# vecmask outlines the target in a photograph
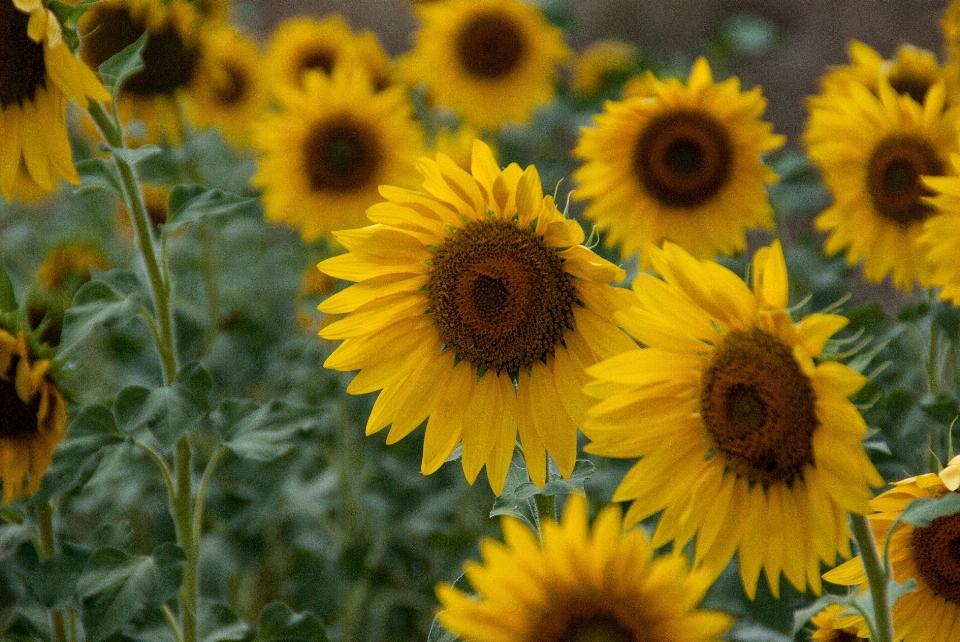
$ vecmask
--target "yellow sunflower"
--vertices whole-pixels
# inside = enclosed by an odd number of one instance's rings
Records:
[[[52,191],[61,177],[75,184],[79,184],[79,178],[73,163],[66,123],[67,100],[73,100],[85,108],[89,100],[106,101],[110,99],[109,94],[91,70],[73,54],[62,38],[61,26],[52,12],[45,8],[40,0],[0,0],[0,128],[0,190],[8,202],[14,197],[31,199]]]
[[[330,76],[338,65],[351,65],[359,63],[369,76],[374,89],[381,90],[390,85],[390,59],[380,45],[374,34],[368,31],[355,35],[340,14],[333,14],[321,21],[311,18],[291,18],[280,24],[271,37],[267,58],[268,78],[275,92],[282,93],[291,88],[303,90],[305,73],[312,71]]]
[[[61,292],[67,295],[70,300],[79,287],[91,279],[91,268],[102,270],[108,270],[109,266],[105,255],[96,247],[86,243],[72,242],[61,245],[50,250],[36,270],[35,278],[37,283],[43,288],[52,292]]]
[[[191,121],[199,128],[217,126],[228,141],[237,146],[246,146],[249,142],[251,123],[267,106],[267,89],[262,60],[256,44],[250,39],[229,25],[218,28],[206,30],[204,34],[203,56],[197,72],[197,81],[187,103],[187,110]]]
[[[125,82],[118,98],[118,111],[124,123],[135,117],[147,127],[147,140],[159,140],[165,136],[175,141],[181,138],[181,126],[177,103],[178,93],[189,90],[195,81],[201,55],[198,25],[199,17],[193,5],[183,0],[101,0],[86,11],[78,22],[78,29],[84,39],[80,52],[81,58],[95,68],[134,42],[147,30],[149,38],[142,52],[144,69]]]
[[[579,186],[573,193],[574,200],[589,201],[584,214],[604,233],[607,246],[619,246],[623,256],[640,251],[645,267],[647,246],[660,246],[665,240],[675,243],[702,260],[741,252],[746,248],[745,231],[753,227],[773,227],[772,210],[765,187],[777,177],[759,156],[782,146],[785,137],[771,133],[771,125],[759,119],[766,105],[758,87],[742,94],[737,77],[714,83],[708,62],[702,57],[695,62],[686,85],[673,78],[649,84],[648,89],[657,93],[651,97],[633,97],[621,102],[607,102],[603,113],[594,117],[595,128],[584,128],[573,154],[585,163],[572,175]]]
[[[816,362],[826,341],[847,323],[846,317],[814,313],[795,323],[788,312],[788,286],[785,262],[779,242],[757,251],[753,259],[753,292],[730,270],[710,261],[699,261],[673,243],[651,253],[651,261],[664,280],[645,273],[634,280],[635,306],[616,318],[643,346],[587,369],[593,379],[584,390],[598,400],[582,429],[592,442],[585,449],[600,456],[641,459],[622,479],[613,501],[634,500],[625,518],[628,526],[663,510],[652,542],[657,548],[671,541],[681,548],[696,536],[694,561],[716,576],[738,552],[743,585],[752,600],[762,568],[773,594],[777,596],[781,572],[799,590],[821,591],[820,563],[835,564],[837,554],[850,556],[846,511],[866,512],[872,487],[884,483],[870,462],[861,443],[868,429],[848,397],[865,384],[864,376],[834,361]]]
[[[21,333],[15,336],[5,329],[0,328],[0,407],[4,408],[0,416],[0,479],[2,483],[4,504],[32,493],[39,489],[41,477],[49,467],[54,450],[65,435],[67,420],[66,404],[58,387],[49,377],[50,361],[45,359],[35,359],[28,348],[25,336]]]
[[[810,636],[811,642],[870,642],[869,634],[861,635],[864,631],[862,627],[855,625],[840,623],[848,619],[840,615],[845,611],[849,610],[849,607],[838,604],[831,604],[811,618],[811,624],[815,627]]]
[[[960,638],[960,562],[956,551],[960,536],[960,513],[937,518],[928,527],[920,528],[901,521],[890,534],[893,523],[913,500],[921,498],[936,498],[960,488],[960,457],[956,457],[938,474],[930,473],[895,482],[893,487],[869,502],[874,513],[867,516],[876,540],[889,547],[893,579],[900,584],[914,578],[917,585],[915,590],[900,597],[893,606],[892,613],[896,640],[906,642],[954,642]],[[859,556],[823,575],[827,581],[842,585],[859,585],[863,591],[868,588],[867,579]],[[857,617],[846,618],[852,624],[857,623]]]
[[[375,225],[333,235],[350,253],[322,261],[317,267],[333,277],[358,282],[320,304],[320,312],[348,316],[322,330],[321,338],[343,341],[324,366],[343,371],[360,370],[346,390],[356,395],[381,389],[366,426],[368,435],[392,424],[386,443],[395,443],[425,421],[422,473],[429,474],[438,469],[462,440],[462,469],[471,484],[486,464],[489,483],[498,495],[503,488],[518,431],[531,480],[541,486],[545,483],[547,452],[565,477],[573,471],[577,450],[577,427],[585,416],[587,399],[582,393],[583,367],[634,345],[613,320],[613,313],[630,301],[630,292],[607,284],[624,279],[626,273],[579,244],[585,239],[580,225],[559,213],[551,196],[544,196],[536,167],[521,170],[515,163],[501,170],[487,145],[475,141],[470,175],[443,154],[420,161],[424,193],[382,186],[384,201],[367,210]]]
[[[820,168],[825,183],[833,194],[834,203],[814,220],[816,228],[829,234],[824,246],[826,254],[835,254],[845,249],[847,261],[852,266],[863,259],[863,273],[868,280],[880,283],[889,273],[896,286],[909,292],[915,278],[924,286],[930,277],[930,266],[915,244],[925,222],[935,210],[922,198],[933,193],[921,181],[920,176],[942,176],[952,172],[948,156],[958,150],[958,114],[955,108],[944,111],[945,87],[939,82],[927,92],[922,106],[908,96],[898,94],[881,78],[878,97],[860,85],[852,84],[847,93],[827,92],[809,100],[810,118],[803,139],[810,157]]]
[[[535,7],[516,0],[450,0],[416,7],[424,25],[416,34],[415,48],[409,55],[409,67],[417,71],[437,104],[451,108],[467,122],[482,129],[494,129],[507,122],[527,122],[537,106],[551,100],[555,92],[556,66],[571,54],[563,43],[561,32],[549,24]]]
[[[454,131],[448,128],[442,128],[437,132],[432,145],[433,151],[442,153],[450,157],[460,167],[470,173],[473,145],[473,141],[480,137],[479,132],[468,125],[462,125]],[[491,143],[487,143],[496,158],[497,150]]]
[[[396,86],[375,94],[366,75],[351,67],[343,66],[335,69],[332,77],[309,73],[302,91],[287,88],[280,96],[282,109],[268,114],[254,126],[253,145],[262,155],[253,183],[262,189],[267,221],[289,224],[300,228],[302,238],[310,243],[328,231],[367,224],[363,211],[379,199],[377,187],[384,184],[411,186],[417,183],[416,162],[423,150],[423,133],[411,117],[412,109],[403,90]]]
[[[949,176],[923,178],[925,185],[934,191],[935,195],[924,200],[934,208],[934,214],[927,219],[919,239],[920,250],[924,253],[930,268],[929,285],[940,288],[938,298],[951,301],[956,305],[960,304],[960,262],[956,261],[960,253],[960,192],[960,155],[955,154],[950,157],[952,171]]]
[[[505,517],[502,522],[505,543],[487,539],[479,545],[484,562],[468,562],[465,566],[467,578],[478,594],[475,598],[443,583],[435,589],[443,607],[437,617],[446,629],[474,642],[635,642],[654,640],[693,642],[715,641],[729,628],[733,620],[728,614],[697,608],[710,586],[709,579],[688,570],[685,559],[680,556],[655,557],[644,532],[638,529],[623,532],[619,507],[606,506],[590,528],[585,497],[571,494],[560,523],[544,520],[542,545],[536,534],[515,518]]]
[[[924,104],[928,90],[946,78],[934,52],[907,44],[901,45],[892,59],[886,60],[873,48],[861,42],[853,40],[848,47],[848,54],[852,62],[848,65],[832,67],[821,79],[821,88],[824,93],[835,92],[846,95],[852,85],[861,85],[879,97],[879,87],[881,79],[885,79],[897,93],[908,96],[919,104]]]
[[[635,45],[623,41],[607,39],[593,42],[581,53],[577,56],[571,66],[571,76],[570,85],[574,93],[584,98],[594,97],[616,80],[622,79],[638,66],[639,50]]]

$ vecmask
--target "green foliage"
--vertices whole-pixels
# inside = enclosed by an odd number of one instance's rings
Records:
[[[110,93],[115,104],[120,88],[127,79],[145,68],[141,55],[147,40],[147,32],[144,32],[137,40],[99,66],[100,76],[105,86]]]

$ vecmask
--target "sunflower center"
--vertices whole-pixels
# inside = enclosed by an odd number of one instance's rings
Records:
[[[636,176],[646,190],[664,205],[682,208],[692,208],[709,201],[730,179],[734,157],[733,146],[725,129],[713,118],[701,112],[691,110],[673,112],[656,117],[649,123],[638,138],[634,151],[633,168]]]
[[[307,175],[311,188],[315,191],[351,192],[368,186],[376,174],[382,162],[382,150],[378,139],[364,124],[345,114],[330,121],[318,123],[314,130],[305,138],[303,150]]]
[[[247,75],[239,68],[231,64],[224,64],[221,69],[222,75],[220,81],[214,89],[214,94],[218,102],[223,105],[233,105],[241,102],[246,95],[247,91]]]
[[[144,68],[125,82],[123,89],[128,93],[144,97],[150,97],[173,94],[175,90],[188,84],[194,75],[198,60],[198,50],[189,44],[172,21],[159,28],[150,28],[147,42],[142,51]],[[89,33],[84,37],[81,55],[88,64],[95,68],[137,40],[148,28],[144,18],[132,16],[128,7],[93,8],[89,9]]]
[[[507,220],[470,221],[436,250],[428,283],[430,306],[443,344],[453,349],[458,357],[475,365],[481,373],[489,370],[514,374],[538,361],[545,362],[562,340],[565,331],[573,328],[573,308],[578,296],[570,278],[563,268],[561,258],[529,229],[522,229]]]
[[[511,73],[526,56],[528,44],[525,35],[520,28],[510,17],[494,11],[479,13],[463,26],[456,38],[456,49],[459,62],[469,74],[487,80],[498,79]]]
[[[21,12],[10,2],[1,2],[0,7],[0,111],[14,104],[21,105],[25,101],[33,101],[37,89],[45,86],[46,71],[43,44],[33,42],[27,35],[29,15]]]
[[[827,640],[827,642],[857,642],[861,639],[856,634],[840,630],[835,630],[831,632],[830,636]]]
[[[960,605],[960,513],[935,519],[927,528],[915,528],[912,537],[914,556],[919,574],[935,592],[950,602]]]
[[[606,614],[601,614],[580,620],[576,619],[568,624],[567,630],[557,642],[635,642],[634,635],[613,616]]]
[[[731,331],[716,347],[709,365],[701,378],[700,414],[717,452],[732,471],[754,483],[770,484],[790,482],[801,475],[804,467],[813,461],[812,436],[819,423],[815,413],[815,395],[808,377],[803,374],[790,349],[774,336],[762,330]]]
[[[867,190],[878,213],[892,222],[904,226],[926,219],[933,211],[931,206],[923,202],[922,197],[932,195],[932,191],[925,187],[919,177],[925,175],[942,175],[943,163],[929,142],[921,138],[906,136],[895,136],[883,140],[872,153],[867,165]]]
[[[300,70],[300,78],[305,73],[312,70],[321,71],[326,75],[330,76],[333,72],[336,56],[334,52],[326,49],[306,50],[301,57],[297,68]]]
[[[29,403],[24,403],[17,393],[13,379],[13,375],[16,371],[19,359],[15,354],[8,371],[11,375],[10,381],[0,378],[0,439],[20,439],[37,433],[39,429],[37,415],[39,407],[39,395]]]
[[[905,71],[894,71],[887,78],[892,88],[901,95],[908,95],[922,106],[926,95],[932,84],[929,78],[923,76],[918,74]]]

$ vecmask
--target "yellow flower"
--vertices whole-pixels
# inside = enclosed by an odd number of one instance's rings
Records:
[[[437,617],[446,629],[474,642],[561,642],[665,640],[689,642],[717,641],[733,621],[727,614],[697,608],[710,586],[709,579],[688,570],[685,559],[679,555],[655,557],[642,529],[623,532],[619,507],[607,506],[598,516],[591,530],[588,523],[586,499],[574,494],[568,499],[561,523],[543,521],[543,542],[517,518],[505,517],[502,522],[505,543],[487,539],[479,545],[484,562],[467,562],[465,575],[479,595],[470,596],[448,585],[438,585],[436,591],[443,606]]]
[[[195,80],[201,54],[198,33],[199,17],[194,6],[184,0],[101,0],[86,11],[78,22],[78,29],[84,38],[80,53],[82,59],[95,68],[137,40],[144,31],[148,31],[148,40],[142,52],[144,69],[126,81],[118,97],[118,111],[124,123],[133,118],[141,119],[147,130],[146,140],[157,141],[165,136],[179,142],[181,130],[177,101],[179,93],[190,89]]]
[[[377,187],[384,184],[411,186],[417,182],[416,161],[423,151],[422,131],[412,118],[412,110],[405,94],[399,86],[375,93],[364,73],[351,66],[336,67],[332,77],[315,73],[306,75],[304,90],[287,89],[280,95],[282,110],[268,114],[254,126],[253,145],[262,155],[259,169],[253,180],[254,184],[264,190],[265,219],[298,227],[304,240],[310,242],[333,230],[366,224],[364,210],[379,199]]]
[[[831,604],[815,615],[811,621],[815,628],[810,637],[811,642],[870,642],[869,634],[865,630],[865,624],[861,626],[841,623],[845,621],[849,622],[849,619],[840,615],[850,607],[837,604]]]
[[[460,167],[470,173],[473,144],[474,139],[480,138],[479,132],[468,125],[461,125],[456,131],[452,131],[448,128],[443,128],[439,130],[434,139],[432,147],[433,151],[442,153],[451,158]],[[495,156],[497,152],[492,144],[488,143]]]
[[[66,101],[71,100],[86,108],[88,100],[107,101],[110,97],[93,72],[73,54],[62,38],[61,26],[52,12],[45,8],[40,0],[0,0],[0,129],[0,190],[8,202],[15,196],[27,199],[36,198],[53,190],[61,176],[77,186],[79,178],[73,163],[66,123]]]
[[[597,95],[619,76],[627,74],[637,66],[639,54],[637,47],[629,43],[617,40],[600,40],[592,43],[573,61],[571,72],[571,89],[580,96],[589,98]]]
[[[673,78],[647,85],[656,96],[629,98],[622,102],[607,101],[604,112],[594,117],[595,128],[584,128],[573,154],[586,163],[573,174],[579,186],[573,193],[573,199],[589,201],[584,214],[604,233],[607,246],[619,246],[623,256],[641,251],[644,268],[647,264],[647,246],[660,246],[665,240],[675,243],[702,260],[744,251],[746,229],[773,226],[772,211],[765,188],[777,177],[759,156],[783,145],[784,137],[772,134],[770,125],[758,119],[766,106],[758,88],[742,94],[736,77],[715,84],[707,60],[697,59],[686,85]]]
[[[451,0],[423,5],[417,8],[424,25],[416,35],[415,49],[409,54],[408,66],[419,73],[436,103],[451,108],[467,122],[482,129],[494,129],[507,122],[527,122],[537,106],[552,99],[555,90],[556,66],[571,54],[562,41],[561,32],[549,24],[536,8],[516,0]]]
[[[930,89],[939,82],[944,80],[945,76],[934,53],[908,44],[901,45],[893,59],[886,60],[875,50],[866,44],[853,40],[848,47],[848,53],[852,63],[848,65],[832,67],[821,79],[821,88],[824,93],[831,92],[847,95],[852,85],[860,85],[879,97],[881,80],[886,80],[897,93],[908,96],[919,104],[923,104]]]
[[[53,452],[65,435],[67,420],[66,406],[63,396],[57,386],[49,377],[50,362],[45,359],[34,359],[29,351],[25,337],[22,333],[16,336],[0,327],[0,406],[4,410],[0,415],[0,479],[2,483],[4,504],[33,493],[39,489],[41,478],[51,463]]]
[[[699,261],[669,242],[649,258],[664,280],[642,273],[635,281],[636,305],[617,319],[646,348],[637,348],[587,369],[593,379],[584,390],[597,399],[582,430],[592,440],[585,450],[603,456],[640,459],[621,481],[613,501],[634,500],[625,518],[628,526],[662,511],[652,544],[657,548],[673,540],[677,550],[696,536],[694,561],[716,577],[737,552],[746,595],[753,597],[762,568],[772,593],[777,596],[781,572],[795,587],[820,593],[820,563],[835,564],[837,554],[850,556],[846,511],[866,512],[872,487],[884,483],[870,462],[861,443],[868,428],[848,397],[865,384],[865,377],[836,361],[816,362],[826,341],[847,323],[847,318],[830,314],[811,314],[795,324],[788,311],[788,287],[785,261],[779,243],[758,250],[753,259],[753,291],[731,271],[714,262]]]
[[[829,92],[810,99],[810,119],[803,138],[810,157],[819,167],[835,202],[815,219],[816,228],[829,234],[823,250],[831,255],[846,249],[847,262],[852,266],[863,259],[863,273],[869,281],[880,282],[890,273],[894,285],[909,292],[915,279],[925,286],[930,278],[930,266],[916,246],[925,222],[935,211],[922,197],[932,194],[919,177],[950,174],[949,155],[958,150],[957,109],[944,110],[945,90],[943,83],[938,83],[927,92],[922,105],[907,96],[896,93],[886,81],[880,81],[878,97],[859,84],[851,84],[847,93]]]
[[[901,596],[893,606],[892,613],[896,640],[906,642],[953,642],[960,638],[960,564],[956,552],[956,544],[960,539],[960,513],[937,518],[928,527],[920,528],[901,521],[890,534],[890,528],[906,507],[915,499],[940,497],[960,488],[960,457],[956,457],[938,474],[930,473],[894,482],[894,487],[869,502],[874,513],[867,516],[875,537],[881,547],[889,546],[890,558],[894,580],[901,584],[913,578],[917,584],[916,590]],[[859,556],[823,575],[827,581],[842,585],[860,585],[862,591],[869,586]],[[858,617],[849,617],[849,624],[857,624]]]
[[[74,243],[65,244],[52,249],[37,268],[36,275],[36,282],[48,291],[69,293],[70,299],[79,287],[91,279],[91,268],[105,270],[109,267],[105,256],[98,248],[85,243]]]
[[[230,26],[224,26],[219,28],[206,30],[204,34],[203,56],[197,74],[197,81],[187,103],[187,109],[191,121],[199,128],[217,126],[228,141],[237,146],[246,146],[249,142],[251,122],[265,110],[267,103],[266,81],[260,54],[254,42]]]
[[[380,91],[391,84],[390,59],[380,45],[374,34],[368,31],[355,35],[340,14],[334,14],[321,21],[311,18],[291,18],[280,24],[271,37],[267,59],[268,77],[274,92],[283,93],[289,89],[303,90],[305,73],[313,71],[331,76],[337,66],[359,64],[369,76],[375,90]]]
[[[948,176],[936,177],[924,177],[924,184],[936,194],[923,200],[935,209],[933,213],[926,221],[919,237],[919,246],[930,266],[929,285],[940,288],[939,299],[952,301],[956,306],[960,301],[960,262],[956,261],[960,253],[960,182],[960,155],[955,154],[951,156],[951,170]]]
[[[613,321],[613,313],[631,299],[629,291],[607,285],[625,278],[625,272],[582,247],[583,229],[558,211],[551,196],[544,196],[536,167],[521,170],[515,163],[501,170],[488,147],[479,140],[474,143],[471,175],[463,171],[448,157],[438,153],[436,161],[422,158],[423,192],[382,186],[384,201],[367,210],[374,226],[334,233],[349,253],[320,262],[319,269],[334,277],[358,282],[320,304],[321,313],[348,315],[322,330],[321,338],[343,341],[324,366],[343,371],[360,370],[346,390],[354,395],[381,390],[365,428],[370,435],[392,424],[386,443],[397,442],[425,421],[422,473],[436,472],[462,440],[462,467],[471,484],[484,466],[495,494],[503,488],[518,432],[531,479],[541,487],[545,482],[547,452],[565,477],[573,471],[577,450],[577,426],[583,420],[588,399],[581,393],[584,366],[634,345]]]

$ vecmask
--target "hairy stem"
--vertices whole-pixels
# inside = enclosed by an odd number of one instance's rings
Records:
[[[876,629],[876,642],[893,642],[893,628],[891,611],[888,599],[888,576],[884,562],[880,559],[872,531],[865,516],[851,513],[850,516],[853,533],[860,550],[862,563],[866,573],[873,605]]]

